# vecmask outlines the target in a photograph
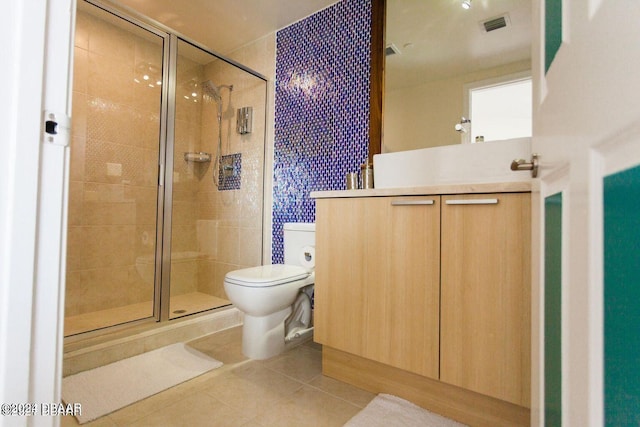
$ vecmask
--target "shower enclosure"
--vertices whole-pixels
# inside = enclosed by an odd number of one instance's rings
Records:
[[[220,57],[161,28],[122,15],[98,3],[79,1],[76,25],[66,287],[65,337],[135,321],[164,321],[229,305],[222,282],[227,271],[261,264],[266,88],[266,79],[240,65]],[[243,133],[236,130],[236,110],[250,106],[253,112],[251,132]]]

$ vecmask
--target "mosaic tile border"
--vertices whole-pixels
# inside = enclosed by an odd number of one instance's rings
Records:
[[[218,170],[218,188],[220,191],[231,190],[237,190],[241,188],[242,154],[240,153],[233,153],[235,154],[223,155],[221,158]],[[224,172],[225,166],[232,166],[233,171],[231,176],[224,176]]]

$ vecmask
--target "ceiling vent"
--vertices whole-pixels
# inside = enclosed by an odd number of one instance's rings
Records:
[[[385,56],[388,57],[393,55],[400,54],[400,50],[394,45],[396,44],[390,43],[385,49]]]
[[[481,22],[482,31],[487,33],[493,31],[509,26],[510,26],[510,20],[508,14],[503,14],[505,15],[500,16]]]

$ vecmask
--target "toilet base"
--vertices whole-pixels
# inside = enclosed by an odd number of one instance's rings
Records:
[[[261,360],[270,358],[283,352],[285,348],[285,319],[291,314],[292,310],[290,306],[282,310],[268,316],[262,316],[258,317],[245,314],[244,319],[242,339],[242,350],[244,355],[251,359]]]

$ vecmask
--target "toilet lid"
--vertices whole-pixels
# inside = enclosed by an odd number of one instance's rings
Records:
[[[229,272],[225,277],[225,281],[242,286],[255,287],[264,287],[273,286],[303,279],[309,276],[309,272],[304,268],[300,266],[279,264],[267,265],[237,270]]]

